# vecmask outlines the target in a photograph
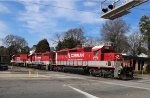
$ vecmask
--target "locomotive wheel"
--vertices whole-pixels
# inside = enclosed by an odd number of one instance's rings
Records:
[[[94,69],[90,69],[89,72],[91,76],[97,76],[95,74],[96,70]]]
[[[42,68],[41,65],[38,65],[38,69],[41,69]]]
[[[52,66],[50,66],[50,71],[54,71],[54,67]]]
[[[58,71],[58,72],[62,72],[62,67],[60,66],[61,67],[57,67]]]
[[[121,74],[119,77],[119,79],[124,80],[126,80],[127,79],[125,75]]]
[[[107,75],[107,77],[112,78],[114,77],[113,71],[109,71],[111,72]]]
[[[87,68],[83,68],[85,74],[89,74],[89,69]]]
[[[100,71],[99,76],[102,77],[103,77],[103,73],[101,68]]]
[[[62,69],[59,71],[64,72],[64,67],[63,66],[59,67]]]
[[[52,66],[50,64],[48,67],[48,71],[52,71]]]
[[[91,70],[90,68],[89,72],[92,77],[93,72],[92,68]]]
[[[57,66],[55,66],[54,69],[54,71],[58,71],[57,68]]]

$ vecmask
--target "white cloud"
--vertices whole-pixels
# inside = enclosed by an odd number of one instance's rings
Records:
[[[25,12],[22,12],[20,15],[19,20],[25,23],[25,25],[29,30],[31,33],[39,33],[43,32],[48,29],[51,28],[55,27],[56,25],[56,21],[51,17],[49,17],[49,13],[48,15],[47,10],[46,12],[42,10],[42,7],[45,5],[39,5],[41,4],[40,0],[39,0],[35,2],[30,3],[32,2],[26,2],[22,3],[25,5]]]
[[[60,6],[65,8],[69,8],[68,9],[58,8],[53,8],[55,12],[56,12],[55,17],[62,18],[63,18],[69,21],[74,21],[79,23],[80,24],[92,24],[99,23],[103,21],[105,21],[99,17],[99,13],[96,13],[91,10],[90,11],[84,10],[86,11],[80,11],[82,10],[77,8],[80,6],[78,6],[76,1],[75,0],[71,0],[65,1],[66,0],[59,1],[61,0],[56,0],[55,6]]]
[[[10,13],[10,10],[5,6],[0,3],[0,13]]]
[[[36,35],[39,35],[40,39],[45,37],[47,38],[51,38],[54,33],[57,32],[64,32],[64,30],[69,29],[71,28],[67,27],[70,24],[65,24],[67,23],[71,23],[71,25],[75,23],[76,24],[82,25],[87,24],[98,24],[104,21],[103,19],[99,18],[99,13],[95,13],[88,11],[79,11],[82,9],[79,9],[81,5],[79,5],[76,3],[80,0],[55,0],[51,1],[47,0],[28,0],[28,1],[21,2],[23,1],[18,1],[23,4],[25,8],[25,11],[22,11],[19,16],[19,20],[24,23],[24,25],[28,30],[28,31],[32,33],[36,33]],[[64,25],[68,25],[66,26]]]
[[[49,2],[47,1],[43,1],[39,0],[35,2],[36,1],[31,0],[24,2],[24,3],[26,11],[22,13],[20,17],[21,21],[22,21],[26,22],[27,26],[32,30],[33,29],[38,29],[37,27],[41,26],[40,29],[43,28],[48,28],[45,26],[52,27],[57,27],[61,21],[58,20],[61,19],[65,19],[67,21],[78,22],[80,24],[92,24],[99,23],[104,20],[102,19],[100,19],[98,15],[100,14],[98,13],[94,13],[89,11],[89,12],[84,11],[80,11],[77,9],[78,7],[76,3],[76,0],[54,0]],[[41,9],[43,8],[47,9],[45,10]]]
[[[97,2],[91,2],[87,1],[89,2],[84,2],[83,5],[88,7],[92,7],[97,5]]]
[[[101,24],[99,23],[104,22],[104,19],[99,18],[98,15],[94,14],[91,12],[84,12],[79,14],[79,18],[76,19],[81,22],[83,25],[83,23],[88,24]],[[97,12],[97,14],[98,14],[98,13]]]
[[[7,35],[9,31],[8,32],[9,29],[5,23],[1,21],[0,22],[0,45],[2,45],[2,39]]]

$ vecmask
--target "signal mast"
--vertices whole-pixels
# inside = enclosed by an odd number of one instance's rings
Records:
[[[113,0],[111,3],[110,0],[103,0],[101,3],[101,9],[102,13],[101,14],[101,18],[113,20],[120,17],[130,13],[130,9],[131,9],[137,6],[141,5],[141,4],[146,2],[150,0]]]

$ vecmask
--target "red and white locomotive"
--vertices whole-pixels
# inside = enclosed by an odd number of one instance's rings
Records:
[[[132,68],[127,66],[123,66],[122,54],[120,53],[115,53],[115,52],[111,46],[107,45],[100,45],[102,46],[86,47],[69,49],[65,49],[55,52],[37,53],[30,55],[24,54],[20,54],[19,57],[21,58],[18,58],[18,56],[13,56],[12,63],[15,64],[22,64],[26,66],[31,66],[35,65],[39,67],[39,68],[44,67],[47,69],[52,70],[59,71],[63,71],[65,67],[78,68],[83,68],[85,72],[87,72],[94,76],[111,77],[119,78],[124,79],[129,79],[133,78],[133,72]],[[25,57],[21,56],[23,55],[27,55]]]

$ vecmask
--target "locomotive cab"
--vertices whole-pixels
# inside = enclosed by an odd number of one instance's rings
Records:
[[[104,46],[96,46],[92,48],[93,54],[93,60],[95,61],[99,61],[100,64],[101,62],[100,69],[100,70],[104,70],[102,72],[106,73],[116,78],[127,79],[132,79],[133,77],[133,71],[131,67],[123,66],[123,62],[122,55],[121,53],[116,53],[112,47],[113,46],[106,46],[102,45]]]

